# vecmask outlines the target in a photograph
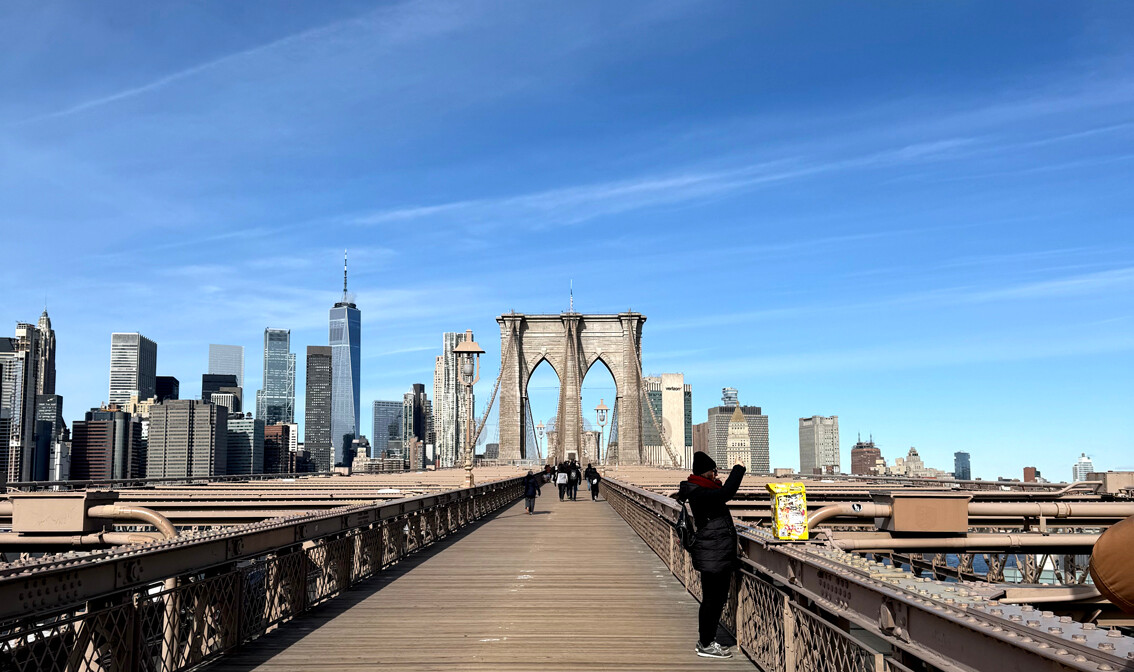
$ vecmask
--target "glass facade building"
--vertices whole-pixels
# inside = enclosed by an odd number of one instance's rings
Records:
[[[209,344],[209,374],[230,374],[236,376],[236,386],[243,388],[244,372],[244,346],[231,345]]]
[[[157,346],[155,342],[137,333],[113,333],[111,347],[110,380],[108,403],[122,405],[130,401],[131,396],[136,396],[138,400],[148,400],[156,395],[156,370]]]
[[[290,330],[267,328],[264,334],[264,364],[263,387],[257,394],[256,417],[268,425],[294,422],[295,388],[295,354],[290,351]]]
[[[350,447],[353,439],[359,437],[360,397],[360,343],[361,321],[360,312],[353,303],[341,301],[330,310],[329,341],[332,353],[331,434],[336,465],[350,464]]]
[[[970,453],[961,451],[954,454],[954,478],[961,480],[971,480]]]
[[[304,442],[305,448],[310,454],[317,471],[329,471],[333,464],[333,455],[331,436],[332,363],[331,348],[327,346],[307,346]]]
[[[403,440],[402,427],[402,421],[404,401],[373,401],[373,427],[372,431],[373,439],[372,444],[381,450],[385,450],[386,442],[393,440]]]

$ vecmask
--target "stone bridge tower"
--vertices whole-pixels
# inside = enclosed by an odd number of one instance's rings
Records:
[[[616,384],[617,427],[619,446],[617,464],[639,464],[642,456],[641,408],[642,390],[640,353],[642,328],[647,318],[636,312],[596,315],[567,312],[555,315],[531,315],[512,313],[500,316],[502,368],[499,394],[500,434],[500,460],[532,459],[536,457],[535,446],[528,446],[524,423],[527,416],[529,379],[537,366],[545,360],[553,367],[560,380],[555,446],[548,445],[547,455],[567,455],[573,452],[583,460],[581,392],[582,382],[590,368],[600,360],[607,366]]]

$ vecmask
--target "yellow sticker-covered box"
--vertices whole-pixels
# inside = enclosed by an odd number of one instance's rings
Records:
[[[805,487],[800,481],[789,483],[768,483],[766,487],[772,498],[772,514],[773,532],[776,538],[782,540],[807,540],[809,536],[807,517],[807,509]]]

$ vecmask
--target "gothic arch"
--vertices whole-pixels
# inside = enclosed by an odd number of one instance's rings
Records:
[[[556,372],[560,382],[555,454],[564,455],[574,453],[583,457],[582,444],[581,385],[586,374],[600,358],[615,382],[619,404],[618,431],[620,446],[618,463],[637,464],[641,454],[641,405],[640,352],[642,326],[647,318],[638,313],[584,315],[579,313],[569,312],[556,315],[530,315],[511,313],[496,318],[501,329],[500,436],[500,459],[532,459],[536,455],[525,446],[524,411],[528,382],[537,365],[546,360]],[[553,454],[553,446],[548,446],[548,453]]]

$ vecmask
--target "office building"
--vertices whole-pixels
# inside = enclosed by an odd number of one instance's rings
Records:
[[[257,474],[265,473],[265,423],[251,414],[231,413],[227,419],[227,446],[226,471],[228,475]]]
[[[236,395],[230,392],[215,392],[210,395],[209,403],[226,408],[229,414],[239,414],[241,411]]]
[[[350,452],[353,440],[359,436],[360,404],[360,354],[361,314],[347,289],[347,272],[346,257],[344,252],[344,279],[342,299],[329,312],[329,344],[332,355],[331,425],[330,434],[333,445],[335,465],[349,466],[351,462]]]
[[[726,442],[726,456],[725,465],[742,464],[747,470],[752,468],[752,455],[748,421],[739,406],[736,406],[729,419]]]
[[[228,374],[236,377],[236,382],[234,386],[243,387],[244,373],[244,347],[236,345],[209,344],[209,351],[208,374]]]
[[[1088,474],[1095,471],[1092,460],[1082,452],[1081,456],[1073,466],[1072,471],[1072,482],[1089,480]]]
[[[35,413],[36,425],[34,433],[36,444],[33,472],[33,480],[59,480],[53,474],[65,472],[61,460],[66,459],[69,463],[69,453],[70,433],[63,418],[62,407],[62,396],[53,394],[41,394],[36,396],[36,408]],[[69,466],[65,470],[69,475]]]
[[[465,439],[465,423],[468,412],[468,404],[465,387],[459,381],[457,357],[453,350],[466,339],[466,333],[447,332],[443,333],[443,354],[435,359],[433,423],[435,434],[437,464],[438,468],[446,468],[456,466],[462,462]]]
[[[840,444],[838,424],[838,416],[814,416],[799,419],[799,437],[800,473],[805,475],[820,474],[835,474],[841,472],[840,457]]]
[[[953,473],[926,466],[915,447],[911,447],[905,457],[896,457],[893,464],[885,470],[886,475],[916,478],[932,478],[936,479],[953,477]]]
[[[730,408],[736,407],[739,405],[738,396],[738,390],[735,388],[727,387],[722,389],[722,406]]]
[[[307,346],[306,373],[304,443],[316,471],[330,471],[334,463],[334,452],[331,431],[332,379],[333,366],[332,349],[328,346]]]
[[[155,342],[137,333],[113,333],[111,347],[110,380],[108,404],[119,405],[129,402],[132,396],[141,400],[153,398],[156,393],[156,374],[157,346]]]
[[[374,439],[374,445],[379,446],[384,449],[388,441],[396,441],[400,442],[404,440],[402,433],[402,417],[404,406],[404,401],[385,401],[375,400],[372,409],[373,416],[372,433]]]
[[[227,409],[200,400],[170,400],[151,407],[146,468],[147,477],[154,478],[183,477],[206,477],[227,474],[227,460],[228,416]]]
[[[263,388],[257,392],[256,403],[256,416],[264,421],[266,425],[294,422],[295,388],[295,374],[296,356],[290,350],[290,330],[267,328],[264,334],[264,363]]]
[[[411,390],[404,395],[401,418],[402,424],[401,432],[406,453],[410,459],[410,470],[424,469],[428,452],[423,447],[432,443],[432,433],[431,428],[432,408],[426,394],[424,384],[416,383],[411,386]],[[422,448],[416,454],[419,459],[415,461],[414,455],[409,449],[415,442]]]
[[[692,406],[691,386],[685,383],[682,373],[664,373],[659,376],[643,377],[643,384],[648,405],[643,404],[642,411],[643,442],[644,458],[648,464],[669,464],[671,460],[662,441],[662,430],[681,463],[675,466],[685,467],[691,464],[693,449]],[[663,426],[658,428],[655,419]]]
[[[35,391],[35,395],[55,395],[56,389],[56,340],[49,316],[45,307],[37,323],[38,338],[35,351],[37,362],[36,368],[37,372]]]
[[[235,389],[239,387],[237,383],[237,376],[234,374],[216,374],[208,373],[202,375],[201,396],[201,400],[207,403],[211,403],[212,394],[222,392],[223,388]]]
[[[708,435],[708,422],[704,422],[693,425],[692,431],[693,441],[692,447],[694,452],[706,452],[707,455],[709,448]]]
[[[300,446],[298,439],[299,435],[298,423],[279,423],[285,425],[289,428],[288,433],[288,452],[296,452]]]
[[[734,464],[730,459],[735,459],[741,450],[747,451],[748,459],[744,462],[750,471],[758,473],[770,473],[769,442],[769,417],[762,414],[760,407],[738,405],[734,406],[725,406],[713,407],[708,410],[708,453],[724,471]],[[733,446],[733,452],[729,454],[729,438],[730,426],[742,422],[748,434],[748,446]],[[734,434],[740,428],[733,428]]]
[[[170,376],[156,376],[156,401],[160,402],[168,400],[175,400],[179,399],[179,381],[176,377]]]
[[[851,474],[858,475],[879,475],[879,465],[885,465],[880,449],[876,446],[871,437],[869,441],[862,443],[860,434],[857,442],[851,449]]]
[[[71,476],[74,480],[143,478],[148,474],[147,453],[143,440],[141,423],[128,413],[115,406],[90,409],[85,415],[84,420],[73,422],[71,446]]]
[[[263,473],[287,473],[289,469],[289,454],[293,451],[292,446],[294,439],[293,429],[296,425],[285,423],[265,426],[263,432]]]
[[[956,479],[963,480],[971,480],[971,475],[970,454],[967,452],[960,451],[954,453],[954,469],[953,474]]]
[[[14,337],[0,337],[0,476],[12,481],[45,480],[38,477],[47,475],[54,425],[41,425],[37,439],[37,400],[39,396],[54,396],[55,375],[54,368],[54,335],[45,311],[38,326],[26,323],[17,323]]]
[[[1037,482],[1041,475],[1040,471],[1034,466],[1023,467],[1023,482]]]

